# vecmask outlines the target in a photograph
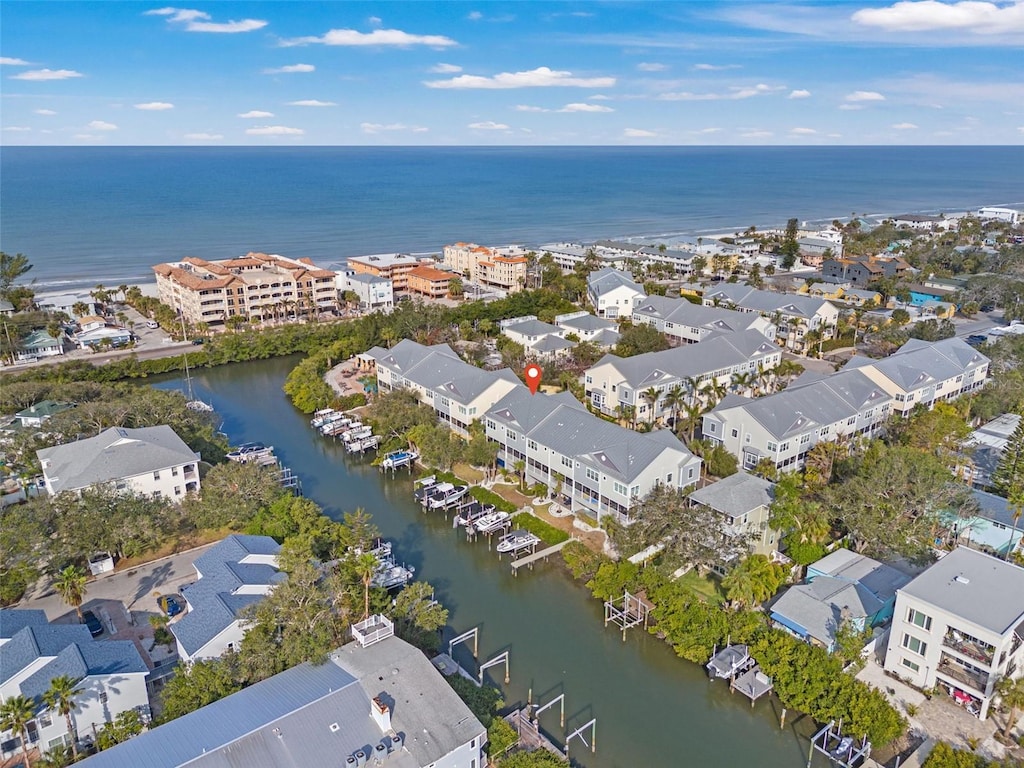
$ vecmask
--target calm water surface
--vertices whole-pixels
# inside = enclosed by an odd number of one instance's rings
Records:
[[[449,624],[456,633],[480,626],[480,656],[488,659],[508,648],[511,653],[511,684],[505,687],[505,700],[525,702],[530,688],[542,702],[565,692],[567,723],[571,729],[596,716],[598,750],[594,755],[574,739],[573,758],[587,768],[683,766],[797,768],[806,764],[810,723],[804,718],[779,730],[779,703],[762,699],[753,710],[741,695],[730,695],[724,682],[710,683],[701,668],[677,658],[668,645],[636,628],[623,644],[620,633],[603,627],[603,606],[551,562],[513,578],[506,560],[500,563],[484,543],[468,544],[440,514],[424,515],[412,501],[409,475],[385,478],[365,459],[350,459],[339,444],[316,435],[308,426],[308,419],[289,404],[280,387],[298,357],[231,365],[197,372],[193,379],[197,394],[213,404],[224,419],[223,429],[234,443],[257,440],[272,444],[283,462],[301,475],[305,494],[322,505],[333,518],[361,506],[371,513],[384,536],[394,541],[399,558],[416,566],[417,576],[435,585],[440,600],[450,609]],[[556,706],[541,716],[544,727],[562,742]],[[181,380],[169,378],[155,384],[162,388],[182,388]]]

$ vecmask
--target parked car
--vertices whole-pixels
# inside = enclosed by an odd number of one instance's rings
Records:
[[[83,622],[88,628],[92,636],[96,637],[103,634],[104,630],[102,623],[94,613],[90,610],[85,610],[82,615]]]
[[[996,307],[990,304],[985,304],[980,307],[980,311],[985,312],[991,312],[995,311]]]
[[[147,328],[152,329],[157,329],[160,327],[158,322],[154,320],[148,320],[145,324]]]
[[[185,611],[185,602],[181,596],[171,594],[159,596],[156,600],[161,611],[169,617],[173,617]]]
[[[190,342],[194,345],[201,345],[205,343],[205,338],[195,338]]]

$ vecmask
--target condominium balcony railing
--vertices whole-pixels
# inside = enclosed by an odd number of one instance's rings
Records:
[[[937,671],[942,674],[949,676],[970,687],[983,695],[986,693],[987,677],[973,672],[969,670],[957,663],[949,657],[943,655],[940,661]]]
[[[994,649],[983,642],[947,633],[942,640],[943,645],[987,666],[991,666],[994,658]]]

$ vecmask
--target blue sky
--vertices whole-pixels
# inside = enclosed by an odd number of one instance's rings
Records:
[[[1024,1],[903,0],[899,2],[491,2],[190,2],[181,6],[117,2],[30,2],[7,0],[0,30],[0,140],[6,145],[386,145],[1021,144],[1024,137]]]

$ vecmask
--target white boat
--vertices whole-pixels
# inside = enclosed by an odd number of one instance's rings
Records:
[[[452,483],[442,482],[433,484],[423,489],[426,492],[419,498],[422,505],[426,506],[435,498],[443,495],[456,488]]]
[[[318,429],[322,427],[330,418],[334,414],[338,412],[332,408],[326,408],[315,411],[310,422],[311,426]]]
[[[507,523],[510,517],[509,513],[504,511],[496,510],[486,514],[477,520],[473,525],[474,530],[479,533],[488,533],[503,528]]]
[[[414,576],[414,567],[397,563],[390,554],[381,560],[380,565],[371,580],[371,585],[389,590],[405,586]]]
[[[318,428],[321,433],[326,434],[336,431],[351,424],[351,419],[343,414],[337,413],[331,417],[327,418]]]
[[[416,450],[402,450],[392,452],[386,455],[381,462],[382,469],[395,469],[410,465],[420,456]]]
[[[368,450],[376,449],[380,441],[379,436],[372,435],[356,440],[347,441],[346,448],[348,453],[362,453]]]
[[[474,525],[478,520],[494,511],[495,507],[492,504],[484,505],[474,499],[461,505],[458,509],[458,514],[455,520],[455,524],[469,527]]]
[[[372,428],[368,426],[361,426],[357,428],[349,430],[342,435],[342,441],[349,442],[362,440],[372,435]]]
[[[540,538],[529,531],[518,529],[507,534],[501,537],[496,547],[497,552],[502,553],[509,553],[518,551],[535,545],[540,543]]]
[[[436,484],[436,475],[431,475],[417,480],[414,484],[414,499],[421,502],[423,498],[428,495],[431,490]]]
[[[233,461],[244,462],[252,461],[273,453],[273,446],[267,446],[260,442],[249,442],[240,445],[230,452],[226,454],[226,458]]]
[[[441,494],[432,497],[428,503],[429,509],[439,509],[446,508],[453,505],[461,499],[468,491],[468,486],[464,485],[452,486],[451,489]]]

